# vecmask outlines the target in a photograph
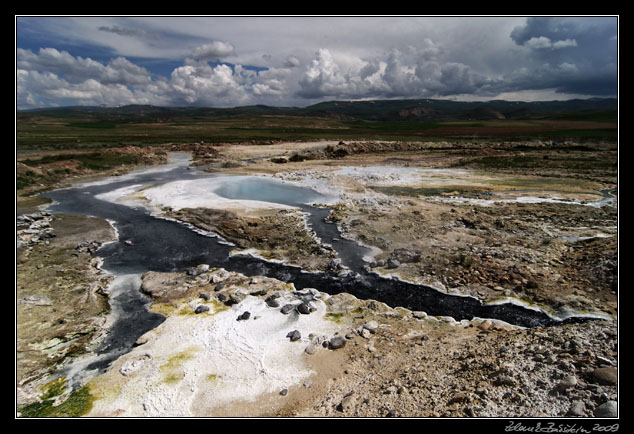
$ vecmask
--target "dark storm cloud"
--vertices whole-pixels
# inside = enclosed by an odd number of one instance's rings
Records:
[[[535,66],[531,68],[533,80],[523,77],[527,81],[522,85],[534,88],[555,88],[560,92],[577,93],[595,95],[615,95],[617,91],[617,19],[612,17],[535,17],[527,19],[525,25],[516,27],[510,34],[511,39],[518,45],[529,49],[527,59]]]

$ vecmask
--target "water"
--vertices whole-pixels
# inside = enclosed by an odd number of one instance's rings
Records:
[[[424,311],[431,316],[451,316],[457,320],[479,318],[495,318],[526,327],[555,325],[562,323],[542,312],[507,303],[488,307],[475,298],[449,295],[428,287],[382,277],[365,271],[363,257],[369,250],[352,241],[342,238],[335,225],[324,222],[330,210],[309,206],[310,201],[320,201],[324,197],[311,189],[285,184],[280,181],[251,177],[223,178],[213,192],[219,196],[231,199],[267,201],[300,207],[308,216],[308,222],[322,242],[331,244],[350,272],[344,276],[325,273],[308,273],[297,267],[269,262],[251,257],[228,255],[233,248],[218,238],[197,233],[185,225],[152,216],[145,208],[119,204],[101,200],[97,196],[119,189],[139,185],[150,187],[178,180],[204,180],[218,175],[202,174],[186,168],[187,159],[179,155],[179,159],[170,165],[136,172],[125,176],[42,194],[54,200],[48,211],[55,213],[73,213],[95,216],[110,220],[119,232],[119,241],[102,246],[97,255],[103,258],[103,268],[117,277],[111,291],[113,295],[111,301],[114,323],[102,345],[96,351],[95,358],[85,369],[101,372],[115,359],[132,348],[139,336],[161,324],[165,317],[147,310],[150,300],[140,292],[140,275],[147,271],[182,271],[202,263],[249,275],[263,275],[294,283],[297,289],[311,287],[330,294],[348,292],[362,299],[374,299],[392,306],[401,306],[411,310]]]
[[[327,197],[311,189],[299,187],[292,185],[283,183],[277,180],[273,180],[257,177],[236,177],[236,179],[224,181],[214,192],[220,196],[231,199],[242,200],[254,200],[294,206],[317,202],[323,202]]]

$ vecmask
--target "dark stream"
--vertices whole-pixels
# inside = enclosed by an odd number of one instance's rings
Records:
[[[521,307],[510,303],[485,306],[475,298],[445,294],[432,288],[383,277],[364,271],[362,258],[368,250],[352,241],[341,238],[336,225],[324,222],[330,209],[312,207],[306,204],[313,201],[319,202],[320,195],[312,190],[263,180],[232,186],[228,183],[215,193],[234,199],[253,199],[283,203],[299,207],[309,214],[309,223],[322,241],[332,245],[350,272],[342,277],[336,274],[303,272],[300,268],[266,261],[246,256],[228,256],[234,247],[221,242],[218,238],[199,234],[182,224],[151,216],[147,210],[112,203],[97,199],[96,195],[133,184],[156,185],[175,180],[201,178],[215,175],[197,173],[186,168],[186,163],[161,172],[141,172],[132,178],[116,179],[109,183],[54,191],[42,195],[56,201],[49,208],[50,212],[90,215],[112,220],[119,233],[119,241],[102,246],[96,254],[104,259],[103,268],[116,276],[133,275],[138,278],[124,279],[111,298],[113,312],[117,313],[115,322],[97,353],[98,357],[87,369],[103,370],[114,360],[132,348],[138,337],[157,326],[164,320],[163,316],[146,310],[149,301],[139,290],[138,275],[147,271],[183,271],[200,263],[250,275],[263,275],[294,283],[297,289],[311,287],[330,294],[348,292],[361,299],[371,299],[383,302],[393,307],[400,306],[412,310],[423,311],[432,316],[450,316],[458,321],[475,317],[500,319],[512,324],[528,327],[557,325],[566,322],[586,320],[581,318],[572,318],[562,321],[554,319],[542,312]],[[267,189],[271,195],[262,194],[262,188]]]

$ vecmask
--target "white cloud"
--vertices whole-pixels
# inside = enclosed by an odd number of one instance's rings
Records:
[[[288,55],[284,63],[284,67],[291,68],[297,67],[301,64],[300,60],[296,57],[292,55]]]
[[[18,107],[51,104],[64,104],[112,101],[116,95],[122,99],[117,103],[140,102],[168,105],[232,105],[265,103],[301,105],[328,98],[366,99],[373,98],[421,98],[472,94],[478,96],[545,88],[591,95],[614,93],[617,67],[614,20],[574,18],[558,19],[506,17],[148,17],[27,17],[18,19],[17,34],[18,46],[33,47],[42,40],[52,41],[48,47],[37,50],[17,48]],[[212,61],[232,64],[209,65]],[[54,44],[63,41],[65,50]]]
[[[195,47],[192,51],[192,56],[201,60],[214,61],[234,54],[234,47],[231,43],[222,41],[213,41],[210,43],[205,44]]]
[[[552,42],[550,38],[543,36],[538,37],[532,37],[523,44],[526,46],[533,49],[560,49],[570,47],[576,47],[577,43],[575,39],[568,39]]]
[[[242,76],[234,73],[228,65],[223,64],[212,67],[205,63],[199,63],[195,65],[191,64],[174,69],[169,80],[170,95],[176,102],[183,101],[188,104],[231,105],[247,103],[248,99],[248,94],[245,88],[240,83]]]

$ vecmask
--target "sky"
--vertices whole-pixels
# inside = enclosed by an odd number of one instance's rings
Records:
[[[606,16],[261,16],[15,16],[16,109],[78,105],[108,105],[147,104],[165,106],[193,106],[230,107],[258,104],[303,107],[323,101],[342,100],[437,98],[470,101],[501,99],[519,101],[564,100],[573,98],[614,97],[618,96],[618,16]]]

